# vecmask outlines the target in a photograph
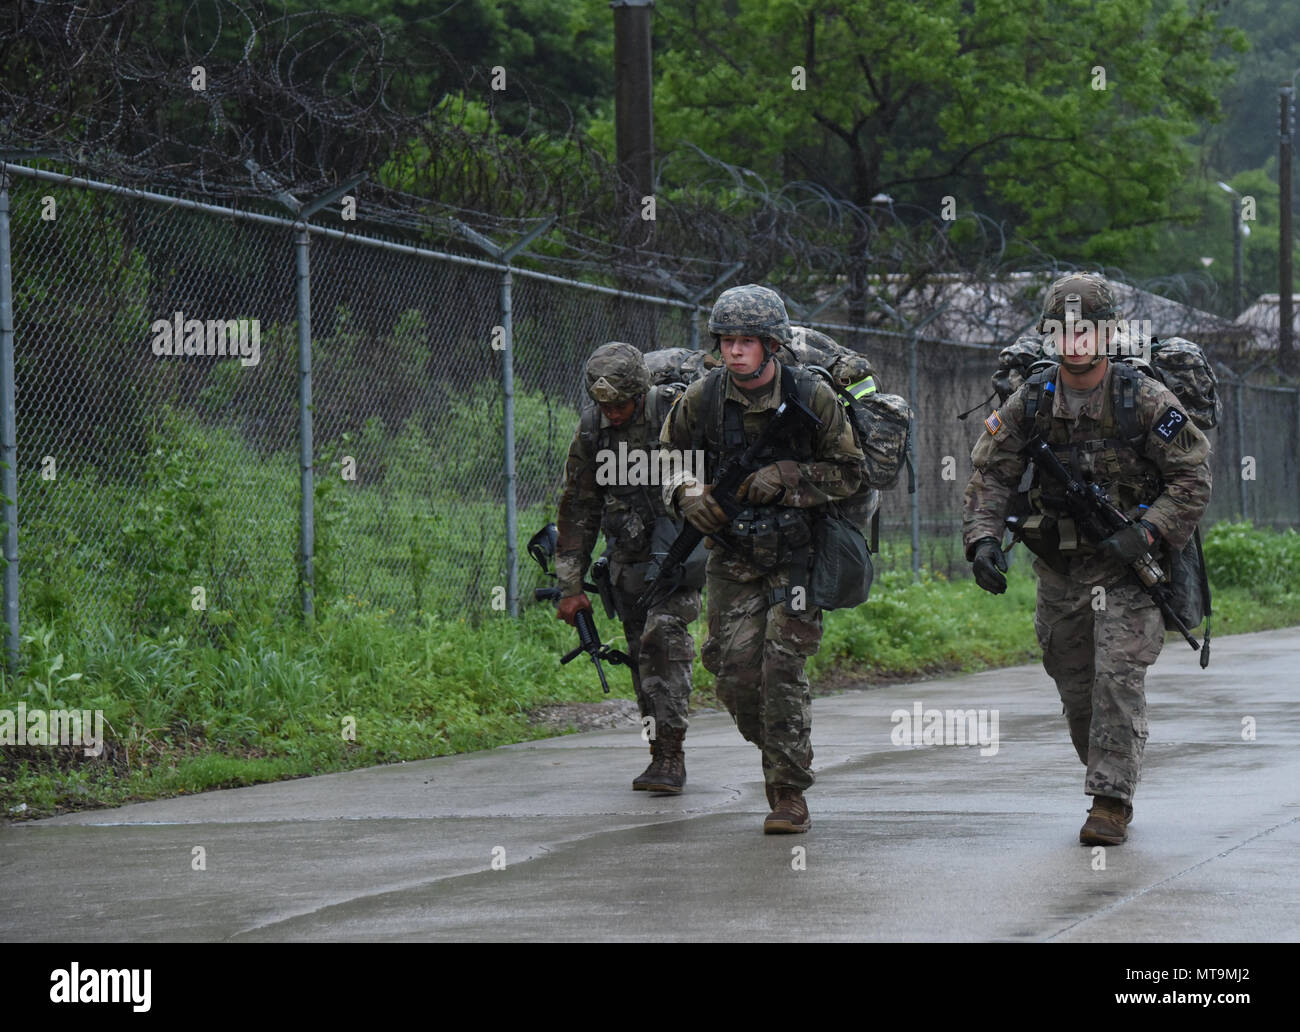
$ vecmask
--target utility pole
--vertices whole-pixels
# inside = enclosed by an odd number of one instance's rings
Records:
[[[612,0],[610,5],[614,12],[615,112],[617,167],[620,184],[619,211],[627,218],[645,222],[647,231],[653,228],[653,218],[646,218],[645,199],[652,197],[654,152],[651,15],[654,0]]]
[[[1293,337],[1292,252],[1292,188],[1293,113],[1295,90],[1294,77],[1280,88],[1279,104],[1280,109],[1279,184],[1280,191],[1279,316],[1279,366],[1285,372],[1296,372]]]

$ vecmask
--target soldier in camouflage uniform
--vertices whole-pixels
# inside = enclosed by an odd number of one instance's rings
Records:
[[[1163,647],[1165,627],[1160,609],[1140,588],[1129,566],[1149,550],[1167,573],[1171,550],[1181,549],[1192,534],[1210,498],[1209,444],[1176,396],[1162,384],[1107,358],[1116,313],[1113,294],[1100,276],[1079,273],[1057,279],[1046,295],[1040,332],[1050,327],[1061,357],[1060,368],[1031,378],[989,417],[972,453],[974,472],[965,493],[964,545],[979,585],[994,594],[1004,592],[1006,563],[1000,546],[1005,518],[1012,506],[1028,461],[1021,448],[1040,432],[1064,463],[1087,481],[1100,483],[1117,506],[1139,522],[1097,544],[1080,537],[1051,478],[1036,476],[1028,497],[1033,513],[1025,522],[1024,541],[1038,555],[1033,566],[1039,578],[1035,625],[1047,672],[1055,680],[1076,752],[1087,769],[1084,790],[1094,801],[1079,838],[1085,844],[1118,844],[1126,840],[1148,727],[1144,689],[1145,672]],[[1132,406],[1137,435],[1123,434],[1120,407]]]
[[[686,731],[694,646],[688,627],[700,615],[700,590],[683,585],[646,613],[636,607],[650,559],[650,535],[656,519],[668,517],[657,484],[646,483],[634,470],[650,471],[657,460],[659,430],[670,406],[683,393],[680,385],[652,386],[642,353],[631,344],[612,342],[599,347],[589,359],[584,373],[587,392],[599,408],[587,411],[569,447],[557,520],[556,571],[561,597],[556,615],[573,625],[577,610],[591,607],[582,584],[600,530],[609,544],[610,578],[627,641],[636,696],[642,717],[650,717],[651,765],[633,781],[633,789],[678,794],[686,782],[683,744]]]
[[[661,439],[664,444],[680,450],[705,448],[706,483],[685,473],[665,480],[663,500],[722,546],[713,548],[707,565],[708,637],[701,654],[705,666],[717,676],[716,689],[745,739],[759,746],[770,813],[763,824],[766,833],[806,832],[811,823],[803,793],[812,783],[811,699],[804,663],[817,651],[822,635],[821,611],[792,590],[811,525],[827,502],[852,495],[858,486],[863,458],[835,392],[816,375],[781,365],[774,355],[791,337],[784,304],[774,291],[752,284],[724,291],[712,310],[708,326],[725,364],[690,386],[669,414]],[[820,429],[805,428],[780,439],[760,459],[766,463],[746,478],[737,494],[749,508],[730,521],[712,495],[712,476],[721,462],[757,439],[791,385],[821,421]]]

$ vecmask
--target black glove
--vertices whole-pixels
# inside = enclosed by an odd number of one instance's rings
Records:
[[[1149,551],[1152,546],[1148,539],[1146,526],[1141,523],[1135,523],[1118,531],[1102,541],[1098,547],[1099,552],[1107,558],[1112,559],[1123,565],[1127,566],[1138,560]]]
[[[990,536],[977,542],[972,567],[976,582],[983,590],[995,594],[1001,594],[1006,591],[1007,583],[1004,574],[1008,568],[1004,554],[998,541]]]

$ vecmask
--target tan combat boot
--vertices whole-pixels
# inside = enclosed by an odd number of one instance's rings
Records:
[[[653,762],[647,773],[653,775],[644,787],[648,791],[680,795],[686,782],[686,772],[683,747],[685,729],[669,727],[660,727],[658,737],[660,744],[660,752],[658,769]]]
[[[650,742],[651,761],[645,770],[633,780],[633,790],[642,791],[648,790],[648,786],[658,780],[662,772],[662,748],[659,736]]]
[[[1127,837],[1126,827],[1132,821],[1133,813],[1132,806],[1115,797],[1095,796],[1087,819],[1080,832],[1080,843],[1088,845],[1117,845],[1123,843]]]
[[[776,801],[773,811],[769,814],[764,823],[764,832],[768,834],[797,833],[807,832],[812,825],[808,809],[801,790],[787,786],[775,786],[772,791]]]

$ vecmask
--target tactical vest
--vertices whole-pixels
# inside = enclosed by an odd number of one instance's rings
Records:
[[[607,450],[616,456],[620,439],[624,441],[629,460],[636,451],[647,454],[646,471],[653,471],[658,467],[659,433],[670,407],[685,390],[680,384],[653,385],[644,397],[643,420],[634,419],[620,428],[602,424],[600,408],[593,404],[583,409],[578,433],[596,459],[598,471],[600,453]],[[601,529],[612,548],[626,555],[639,555],[648,552],[651,531],[657,518],[669,515],[662,501],[658,479],[641,484],[615,483],[600,485],[603,501]]]
[[[789,567],[791,587],[807,583],[814,525],[820,512],[773,504],[769,505],[747,505],[733,520],[722,536],[724,547],[740,554],[753,565],[764,570]],[[714,482],[718,465],[748,448],[762,432],[762,427],[746,428],[744,420],[745,407],[733,399],[725,399],[725,367],[712,370],[706,378],[701,418],[694,430],[693,447],[704,448],[707,480]],[[804,463],[813,461],[816,453],[816,430],[803,424],[766,446],[755,456],[756,468],[786,459]],[[778,364],[781,399],[797,398],[809,408],[818,377],[805,369]],[[769,597],[769,604],[790,601],[787,589],[779,589]],[[764,410],[770,418],[775,418],[775,408]]]
[[[1083,480],[1098,483],[1119,508],[1139,519],[1139,507],[1151,504],[1165,487],[1157,466],[1142,454],[1141,448],[1146,435],[1137,421],[1136,398],[1144,373],[1124,363],[1113,362],[1110,389],[1103,401],[1100,424],[1095,438],[1071,442],[1068,422],[1051,416],[1056,394],[1056,366],[1038,371],[1026,380],[1025,436],[1042,435],[1062,463]],[[1036,520],[1027,524],[1026,544],[1051,563],[1054,553],[1081,556],[1093,553],[1094,545],[1076,534],[1065,503],[1062,487],[1036,469],[1025,492],[1028,511],[1048,518],[1047,524]],[[1050,535],[1038,536],[1039,527],[1053,531]]]
[[[703,448],[706,454],[706,474],[708,482],[714,481],[717,466],[726,459],[745,450],[761,431],[761,427],[750,431],[746,429],[744,421],[745,408],[737,400],[725,399],[725,366],[710,371],[705,380],[703,413],[695,432],[694,448]],[[786,459],[802,462],[812,462],[816,450],[815,431],[806,426],[801,426],[783,438],[768,445],[756,458],[764,465]],[[818,377],[805,369],[779,364],[781,398],[796,397],[809,408]],[[775,409],[768,409],[769,415],[775,416]]]

